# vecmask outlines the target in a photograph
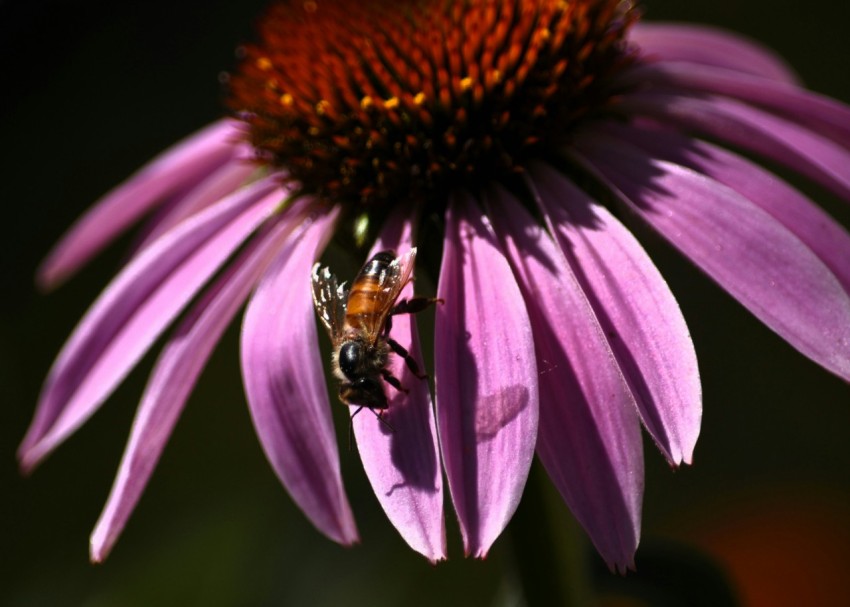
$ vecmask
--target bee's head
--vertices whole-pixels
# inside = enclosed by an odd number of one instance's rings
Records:
[[[356,405],[372,409],[385,409],[389,406],[381,383],[378,379],[370,377],[362,377],[351,383],[345,383],[340,386],[339,395],[340,399],[346,404],[351,405]]]
[[[350,380],[357,380],[362,374],[366,352],[365,351],[365,345],[362,341],[356,340],[352,340],[344,343],[341,347],[338,354],[338,365],[343,374]]]

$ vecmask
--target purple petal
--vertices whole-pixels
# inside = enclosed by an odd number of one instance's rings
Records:
[[[238,192],[180,225],[143,252],[116,277],[86,314],[62,349],[47,378],[33,422],[19,450],[22,468],[27,472],[90,416],[127,374],[159,335],[210,277],[280,203],[283,196],[273,179],[266,179]]]
[[[146,227],[146,231],[135,247],[137,253],[182,221],[230,194],[247,182],[249,176],[256,170],[256,166],[244,159],[234,159],[213,173],[189,192],[167,208],[160,216],[153,219]]]
[[[241,136],[238,124],[229,118],[215,123],[192,135],[171,148],[146,165],[126,181],[103,197],[78,220],[57,244],[45,260],[37,273],[37,281],[43,289],[53,288],[66,279],[146,212],[165,201],[168,196],[197,183],[207,175],[233,158],[240,148],[235,144]]]
[[[722,184],[682,166],[651,158],[625,144],[617,147],[605,143],[604,139],[587,137],[579,145],[579,149],[594,164],[613,191],[619,191],[629,206],[763,322],[802,353],[833,373],[850,381],[850,298],[833,274],[800,240],[763,210]]]
[[[442,453],[452,498],[459,520],[466,554],[484,557],[515,511],[523,491],[536,443],[538,415],[538,380],[531,327],[523,299],[510,268],[473,198],[467,195],[452,200],[446,215],[446,234],[437,295],[446,301],[436,311],[435,353],[437,410]]]
[[[539,371],[540,393],[540,422],[537,451],[549,475],[609,566],[621,571],[634,566],[633,557],[639,540],[643,481],[643,456],[640,429],[634,401],[595,314],[565,259],[545,230],[508,194],[501,190],[492,199],[494,227],[501,238],[525,299],[532,325]]]
[[[835,275],[849,294],[850,292],[850,234],[826,213],[801,193],[774,175],[748,160],[703,141],[692,139],[672,132],[655,130],[647,131],[618,126],[607,130],[615,135],[646,150],[654,156],[694,169],[728,186],[767,212],[808,246]],[[615,141],[611,145],[621,145]]]
[[[639,93],[624,97],[621,106],[627,112],[646,113],[668,123],[673,123],[755,152],[780,163],[824,185],[850,201],[850,151],[844,149],[827,139],[799,125],[730,99],[720,98],[702,98],[656,93]]]
[[[643,421],[650,434],[672,464],[690,463],[700,428],[701,416],[701,390],[695,350],[679,306],[669,288],[649,257],[636,240],[613,215],[553,169],[542,166],[534,170],[531,177],[543,211],[551,219],[551,230],[585,290],[635,398]]]
[[[792,84],[799,84],[799,79],[785,62],[771,50],[764,46],[739,34],[709,27],[677,23],[641,23],[634,26],[630,33],[630,40],[638,45],[643,52],[645,60],[683,61],[725,68]]]
[[[286,246],[296,218],[278,220],[264,233],[257,236],[242,254],[194,307],[166,345],[156,364],[136,414],[131,435],[106,505],[91,536],[90,547],[92,561],[101,562],[106,558],[117,540],[145,488],[189,396],[202,370],[224,331],[276,254],[287,255],[293,246]]]
[[[383,418],[393,427],[392,432],[373,415],[362,413],[354,418],[354,429],[363,465],[377,497],[388,517],[409,545],[432,562],[445,559],[446,553],[442,477],[435,421],[428,382],[415,377],[401,357],[391,356],[388,368],[410,393],[406,394],[388,388],[389,407]],[[412,226],[405,209],[391,219],[373,248],[370,256],[382,250],[391,249],[400,255],[412,248]],[[410,315],[395,315],[392,322],[392,337],[409,352],[423,371],[424,364],[415,323]],[[414,289],[412,281],[401,292],[400,299],[413,298]]]
[[[666,86],[680,90],[684,89],[711,94],[722,94],[755,104],[786,116],[796,123],[803,124],[846,147],[850,147],[850,107],[830,98],[807,91],[794,85],[727,69],[682,62],[663,62],[639,67],[630,71],[628,78],[636,83]]]
[[[339,460],[322,364],[320,359],[310,284],[311,267],[331,235],[337,214],[336,210],[326,216],[317,218],[287,254],[279,256],[262,279],[248,306],[244,319],[241,343],[242,374],[252,419],[263,449],[274,470],[296,503],[319,530],[335,541],[348,546],[358,540],[357,530],[342,483]]]

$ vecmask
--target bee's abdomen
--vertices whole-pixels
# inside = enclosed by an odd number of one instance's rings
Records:
[[[346,325],[353,327],[359,327],[373,325],[374,317],[383,313],[377,303],[379,299],[378,294],[381,288],[381,277],[395,258],[394,254],[388,250],[376,254],[365,264],[353,282],[350,289],[346,309]]]

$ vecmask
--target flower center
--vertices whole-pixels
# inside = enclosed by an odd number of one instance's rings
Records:
[[[454,187],[472,188],[520,172],[529,159],[545,156],[566,142],[577,124],[607,112],[617,92],[609,86],[613,76],[633,61],[624,44],[624,33],[637,16],[630,3],[620,0],[338,0],[301,0],[276,3],[261,21],[257,43],[246,47],[240,70],[232,76],[229,105],[249,126],[249,138],[262,162],[279,167],[300,190],[365,210],[400,201],[440,201]]]

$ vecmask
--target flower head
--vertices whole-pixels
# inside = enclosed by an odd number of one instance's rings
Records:
[[[466,2],[370,0],[357,5],[321,0],[275,3],[228,83],[232,115],[169,150],[103,199],[72,228],[43,265],[38,281],[49,287],[63,280],[146,212],[159,208],[132,257],[79,323],[48,375],[34,420],[19,451],[22,468],[30,470],[93,414],[161,334],[176,321],[145,390],[113,490],[92,537],[92,559],[103,560],[124,528],[195,382],[224,330],[247,300],[240,343],[246,396],[261,444],[285,488],[318,529],[339,543],[352,544],[358,536],[342,482],[310,290],[310,270],[333,235],[373,240],[373,250],[441,249],[435,234],[442,237],[433,364],[422,360],[415,323],[402,314],[394,318],[391,336],[434,376],[435,393],[395,356],[387,363],[404,390],[386,389],[390,405],[383,417],[357,415],[353,423],[364,468],[389,518],[410,546],[433,561],[444,559],[443,469],[467,554],[484,557],[517,508],[535,454],[609,566],[621,570],[630,566],[639,540],[643,475],[641,424],[673,467],[691,461],[700,426],[701,397],[695,352],[682,314],[666,283],[624,221],[641,223],[665,239],[797,350],[839,377],[850,378],[850,236],[804,195],[731,147],[786,166],[850,200],[850,108],[801,89],[793,74],[767,50],[730,34],[692,26],[639,24],[637,9],[619,0],[479,0]],[[414,294],[409,282],[400,297]]]

